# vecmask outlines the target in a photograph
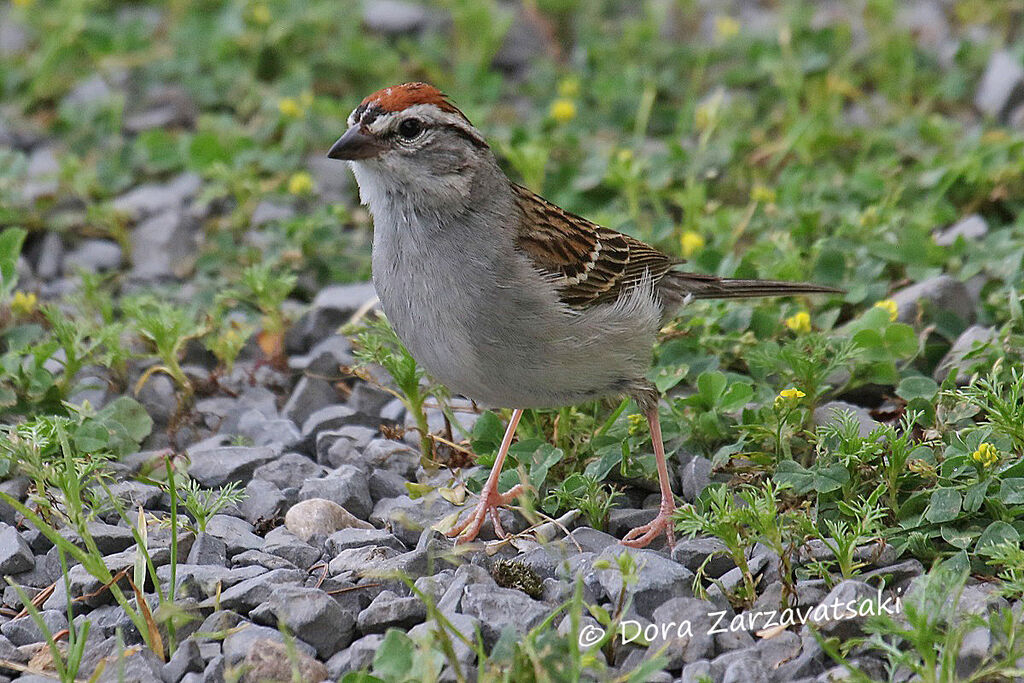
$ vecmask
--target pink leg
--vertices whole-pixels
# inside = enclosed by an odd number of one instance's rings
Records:
[[[675,503],[670,484],[657,407],[656,405],[645,412],[648,421],[656,459],[662,498],[658,514],[652,522],[629,531],[620,543],[624,545],[637,548],[645,547],[661,534],[665,533],[669,549],[674,546],[673,524],[672,516],[675,511]]]
[[[498,508],[507,504],[523,492],[523,485],[517,485],[504,494],[498,493],[497,488],[504,460],[511,445],[514,434],[523,412],[521,409],[515,409],[509,422],[498,453],[489,476],[480,493],[478,504],[471,514],[462,522],[447,532],[447,536],[452,537],[458,536],[457,544],[467,543],[475,539],[487,517],[491,517],[496,534],[503,539],[506,535],[499,521]]]

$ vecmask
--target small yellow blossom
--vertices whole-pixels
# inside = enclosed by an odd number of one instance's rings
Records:
[[[628,433],[632,435],[640,434],[643,431],[646,421],[644,416],[640,414],[630,414],[628,417],[628,424],[629,422]]]
[[[778,41],[781,47],[788,48],[792,42],[792,30],[788,24],[780,27],[778,34]]]
[[[299,101],[291,97],[287,97],[280,100],[278,104],[278,108],[281,114],[291,118],[300,118],[303,114],[303,108],[300,104]]]
[[[574,75],[563,79],[558,83],[557,90],[559,96],[565,98],[574,98],[578,96],[580,92],[580,82]]]
[[[617,161],[621,164],[626,164],[633,160],[634,154],[631,149],[621,149],[617,152],[616,157]]]
[[[996,464],[1000,458],[999,453],[993,444],[986,442],[980,443],[977,449],[972,455],[972,459],[984,468],[989,468]]]
[[[307,194],[312,192],[314,185],[313,180],[310,174],[303,171],[292,174],[288,180],[287,189],[290,194],[297,195]]]
[[[27,8],[33,4],[34,0],[12,0],[14,6],[23,8]]]
[[[680,242],[683,255],[686,259],[690,257],[705,246],[706,242],[702,235],[693,231],[686,231],[681,236]]]
[[[718,42],[723,42],[738,35],[740,31],[740,24],[735,18],[725,15],[720,15],[715,17],[714,24],[714,29],[715,37]]]
[[[566,123],[572,120],[576,115],[576,104],[570,99],[564,98],[560,98],[553,101],[550,107],[549,113],[552,119],[559,123]]]
[[[790,330],[797,333],[807,333],[811,331],[811,321],[809,313],[801,311],[785,319],[784,324]]]
[[[709,106],[702,104],[695,109],[695,126],[698,131],[703,131],[708,130],[711,126],[713,119],[714,110]]]
[[[695,119],[694,123],[697,130],[703,133],[709,131],[714,128],[718,121],[721,109],[725,101],[725,95],[723,89],[718,89],[709,96],[706,97],[696,106],[694,114]]]
[[[779,393],[774,402],[776,409],[780,409],[791,404],[804,397],[805,393],[798,389],[794,388],[788,388]]]
[[[879,301],[874,304],[874,308],[880,308],[888,312],[890,321],[894,321],[897,319],[899,311],[898,306],[895,301],[889,299]]]
[[[254,22],[261,25],[265,25],[270,23],[272,17],[269,8],[263,3],[253,6],[252,11],[252,18]]]
[[[17,315],[25,316],[30,314],[35,310],[37,303],[37,297],[33,292],[26,293],[19,290],[14,292],[11,303],[11,310]]]
[[[750,195],[752,201],[759,203],[775,203],[777,196],[775,190],[759,183],[753,186]]]
[[[877,225],[879,221],[880,213],[877,206],[870,206],[865,208],[860,215],[858,220],[860,225],[863,227],[869,227]]]
[[[984,133],[981,138],[981,142],[986,143],[997,143],[1006,141],[1010,139],[1009,135],[1006,131],[998,129],[994,129]]]
[[[829,73],[826,79],[826,85],[829,91],[833,92],[852,99],[859,97],[861,94],[858,88],[845,78],[834,73]]]

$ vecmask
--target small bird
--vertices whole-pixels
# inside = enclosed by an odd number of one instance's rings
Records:
[[[474,539],[489,516],[499,537],[506,536],[496,511],[524,492],[521,484],[501,494],[497,480],[524,409],[562,407],[606,397],[632,397],[648,421],[660,481],[661,503],[654,520],[625,534],[623,544],[642,548],[664,533],[671,547],[675,508],[658,417],[659,392],[646,377],[657,332],[683,303],[692,299],[753,297],[838,292],[833,288],[806,283],[724,278],[676,269],[683,263],[632,237],[598,225],[558,207],[507,178],[483,136],[454,104],[433,85],[413,82],[382,89],[366,97],[349,115],[347,131],[330,147],[328,158],[350,161],[363,202],[373,216],[372,275],[383,312],[414,359],[448,388],[483,405],[514,409],[492,469],[472,513],[448,532],[461,543]]]

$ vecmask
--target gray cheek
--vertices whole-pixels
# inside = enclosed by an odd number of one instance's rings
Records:
[[[430,145],[422,149],[418,154],[421,161],[433,176],[441,176],[461,173],[471,165],[471,159],[461,149],[453,148],[447,148],[435,145]]]

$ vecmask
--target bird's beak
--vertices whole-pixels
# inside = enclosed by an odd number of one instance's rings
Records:
[[[382,146],[375,138],[360,131],[360,126],[356,125],[348,129],[331,147],[327,154],[328,158],[340,160],[356,160],[367,159],[375,156],[383,150]]]

